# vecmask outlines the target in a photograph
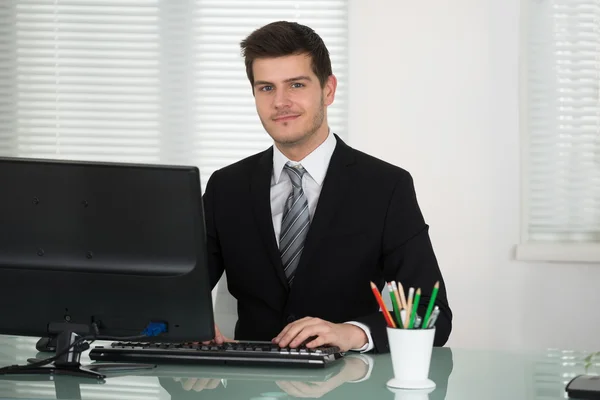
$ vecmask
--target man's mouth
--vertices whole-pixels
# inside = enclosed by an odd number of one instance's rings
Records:
[[[277,122],[287,122],[295,119],[299,117],[301,115],[297,114],[288,114],[286,115],[277,116],[271,119],[274,121]]]

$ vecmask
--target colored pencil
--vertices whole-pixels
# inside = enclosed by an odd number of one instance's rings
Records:
[[[407,301],[406,301],[404,289],[401,283],[401,282],[398,281],[397,284],[397,289],[399,294],[403,309],[407,309]],[[395,287],[396,282],[394,282],[393,284]]]
[[[421,294],[421,290],[422,289],[418,288],[415,295],[414,300],[414,302],[412,306],[410,319],[408,327],[408,329],[413,329],[415,320],[420,300]]]
[[[409,326],[410,318],[412,310],[412,306],[414,293],[414,288],[410,287],[408,291],[406,318],[404,324],[408,329]]]
[[[422,327],[422,329],[426,329],[428,325],[429,320],[431,316],[435,302],[439,289],[439,281],[437,281],[434,286],[432,294],[430,299],[428,305],[425,316],[423,320]]]
[[[400,314],[400,311],[397,297],[390,282],[387,283],[388,289],[392,303],[393,307],[393,310],[396,318],[397,326],[400,328],[404,327],[403,326]]]
[[[384,317],[388,326],[392,328],[396,328],[396,326],[388,310],[384,303],[380,293],[376,286],[373,282],[370,282],[371,288],[376,299],[380,307]]]

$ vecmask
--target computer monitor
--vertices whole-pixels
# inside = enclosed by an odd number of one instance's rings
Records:
[[[46,336],[75,333],[81,335],[93,334],[96,327],[101,336],[125,337],[138,335],[151,322],[165,323],[167,330],[159,336],[147,339],[165,342],[199,341],[212,339],[215,335],[211,291],[207,263],[205,231],[199,172],[196,167],[98,162],[66,161],[0,157],[0,334],[32,336]]]

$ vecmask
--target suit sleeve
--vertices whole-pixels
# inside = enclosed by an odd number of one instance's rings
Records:
[[[382,252],[383,277],[386,282],[393,280],[401,282],[407,294],[409,287],[421,288],[422,294],[418,311],[419,315],[424,316],[435,282],[440,281],[440,287],[435,303],[440,309],[440,314],[436,323],[434,346],[443,346],[448,340],[452,326],[452,314],[447,298],[446,288],[429,236],[428,229],[418,205],[412,178],[408,172],[404,172],[404,176],[397,182],[390,200],[386,216],[383,235]],[[376,352],[389,352],[389,347],[387,337],[385,320],[380,312],[356,319],[370,328]],[[384,282],[379,282],[379,290],[383,289]]]
[[[224,266],[215,218],[215,206],[218,202],[215,200],[216,194],[216,190],[217,172],[215,172],[208,181],[205,193],[203,197],[203,202],[207,240],[207,256],[211,289],[215,287],[224,272]]]

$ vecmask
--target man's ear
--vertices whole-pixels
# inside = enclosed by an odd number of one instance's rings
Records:
[[[328,106],[332,104],[334,100],[337,87],[337,78],[333,74],[328,77],[324,88],[323,87],[324,101],[325,105]]]

